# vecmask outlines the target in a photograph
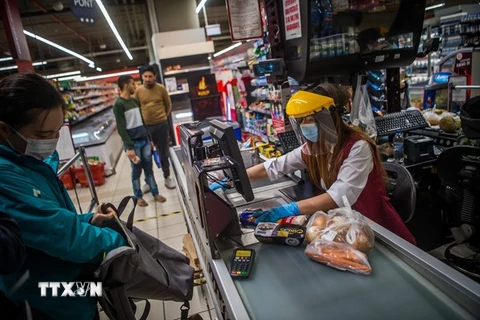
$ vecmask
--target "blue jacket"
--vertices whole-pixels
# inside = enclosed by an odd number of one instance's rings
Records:
[[[58,156],[55,152],[48,164],[29,157],[23,156],[0,144],[0,211],[9,214],[19,225],[23,242],[26,247],[26,259],[21,269],[12,274],[0,276],[0,290],[9,291],[28,269],[31,277],[11,298],[18,302],[28,301],[31,306],[46,313],[56,320],[67,319],[92,320],[96,311],[96,302],[95,298],[71,297],[51,297],[51,290],[46,297],[41,297],[38,282],[67,282],[80,281],[79,276],[89,266],[99,265],[103,258],[104,254],[118,247],[125,245],[125,241],[120,234],[110,229],[104,229],[88,224],[93,214],[76,215],[76,210],[68,194],[56,174],[58,166]],[[59,296],[64,291],[60,287]],[[5,287],[2,289],[2,279]]]

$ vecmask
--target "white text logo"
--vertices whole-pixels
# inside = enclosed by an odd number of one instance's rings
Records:
[[[50,288],[51,296],[54,297],[102,297],[102,282],[39,282],[40,293],[41,297],[46,297]],[[60,291],[62,292],[60,295]]]

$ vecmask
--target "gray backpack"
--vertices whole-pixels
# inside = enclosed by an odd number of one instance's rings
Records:
[[[121,202],[117,210],[112,204],[102,204],[102,212],[111,207],[117,214],[119,219],[131,199],[134,203],[126,223],[117,219],[105,222],[102,227],[112,228],[124,236],[127,241],[128,246],[118,248],[108,253],[95,273],[96,280],[102,282],[103,294],[99,301],[105,313],[110,319],[121,320],[135,320],[136,305],[132,300],[146,300],[146,305],[140,320],[146,319],[150,310],[148,299],[184,302],[181,308],[181,319],[188,319],[189,302],[192,298],[193,290],[194,269],[190,266],[188,258],[183,254],[171,248],[156,238],[144,232],[133,226],[136,197],[126,197]]]

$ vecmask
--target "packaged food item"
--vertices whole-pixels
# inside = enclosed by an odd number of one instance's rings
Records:
[[[332,241],[350,244],[356,249],[366,253],[373,247],[375,236],[373,231],[368,224],[367,220],[357,211],[346,208],[337,208],[339,209],[330,210],[328,214],[328,220],[325,228],[319,233],[319,237],[329,239],[333,237]]]
[[[255,237],[261,242],[266,243],[270,243],[283,244],[291,246],[297,246],[301,245],[304,241],[306,232],[306,228],[302,226],[289,224],[283,224],[266,222],[262,222],[257,225],[254,233]]]
[[[326,240],[318,238],[307,246],[305,252],[308,257],[313,260],[334,268],[344,271],[349,271],[354,273],[367,275],[371,273],[372,269],[368,261],[366,254],[360,251],[356,250],[349,244]]]
[[[287,224],[300,225],[304,225],[307,221],[308,220],[307,216],[303,215],[297,215],[299,216],[294,216],[288,217],[281,219],[277,220],[276,222],[280,224]]]
[[[248,210],[244,210],[240,215],[239,219],[241,224],[245,226],[255,226],[256,224],[256,218],[252,216],[255,212],[262,211],[261,209],[246,209]]]

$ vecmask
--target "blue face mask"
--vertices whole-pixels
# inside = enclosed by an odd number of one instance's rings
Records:
[[[308,124],[302,124],[301,123],[300,128],[304,137],[311,142],[317,142],[318,140],[318,128],[316,124],[314,123],[310,123]]]

